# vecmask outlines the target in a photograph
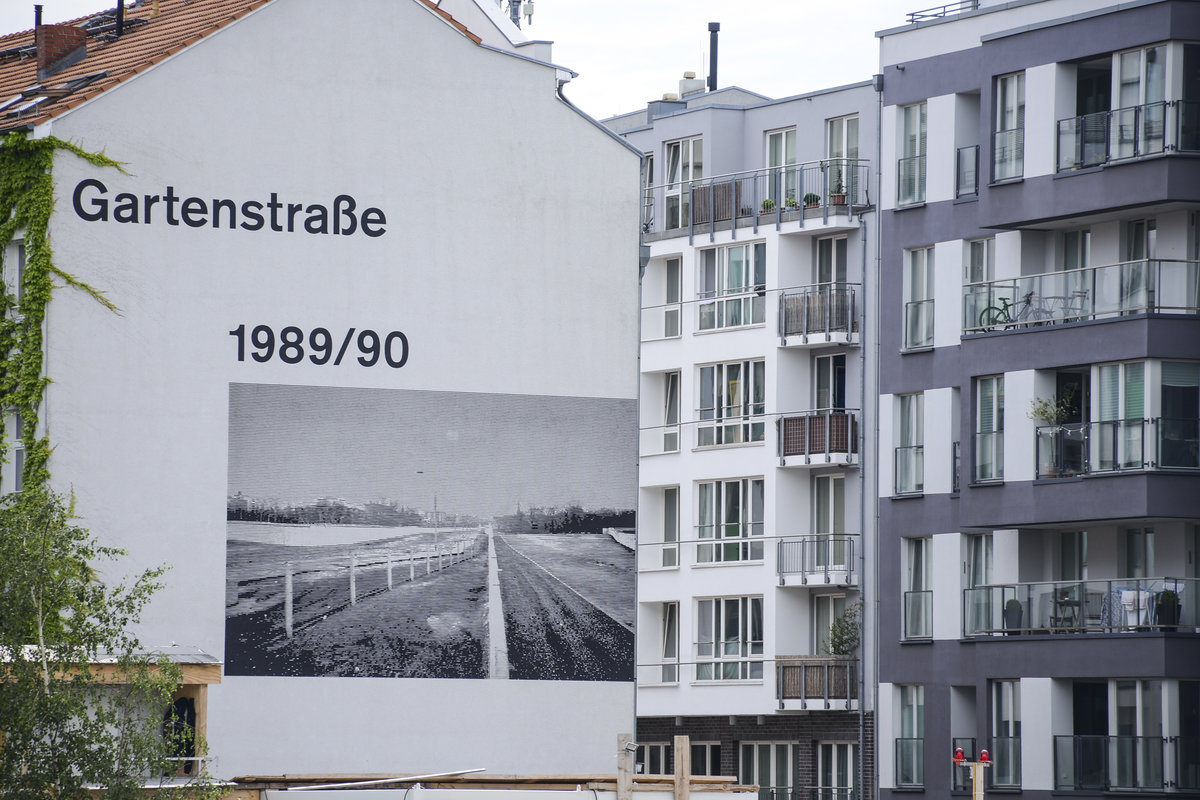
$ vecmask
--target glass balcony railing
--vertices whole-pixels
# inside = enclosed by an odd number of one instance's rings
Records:
[[[1059,791],[1086,790],[1115,791],[1164,790],[1164,755],[1168,747],[1168,740],[1162,737],[1085,735],[1056,735],[1054,739],[1055,789]]]
[[[810,536],[782,539],[777,544],[777,568],[780,578],[791,575],[799,576],[802,584],[856,584],[853,574],[856,542],[860,539],[857,535],[831,534],[815,534]]]
[[[1040,481],[1125,471],[1170,470],[1200,470],[1200,419],[1179,419],[1151,418],[1101,421],[1044,426],[1036,428],[1036,476]]]
[[[963,316],[963,333],[1022,330],[1050,325],[1118,317],[1136,314],[1200,315],[1200,261],[1155,259],[1141,260],[974,283],[964,285]]]
[[[1023,127],[1001,131],[993,133],[993,180],[998,181],[1008,180],[1023,177],[1024,133]]]
[[[959,148],[956,153],[956,198],[975,196],[978,192],[978,173],[979,147],[975,145]]]
[[[933,346],[934,316],[934,299],[929,299],[905,302],[904,349],[908,350],[928,348]]]
[[[1003,468],[1004,464],[1004,431],[975,433],[975,458],[974,481],[979,482],[1002,481],[1004,476]]]
[[[894,493],[899,495],[923,493],[923,445],[915,446],[904,446],[895,448],[894,481]]]
[[[895,743],[896,750],[895,759],[895,781],[897,787],[914,788],[924,786],[923,772],[924,750],[924,738],[896,738]]]
[[[806,655],[802,656],[779,656],[776,663],[777,677],[776,683],[778,700],[803,700],[806,708],[832,708],[834,704],[829,701],[843,701],[836,706],[841,709],[848,708],[847,702],[858,700],[857,660],[851,657]]]
[[[1170,149],[1193,150],[1200,146],[1194,130],[1187,123],[1196,121],[1196,104],[1177,101],[1161,101],[1142,105],[1099,112],[1059,120],[1057,124],[1057,171],[1062,172],[1104,165],[1110,162],[1162,154]]]
[[[930,589],[920,591],[905,591],[903,597],[903,639],[908,640],[932,639],[933,593]]]
[[[925,202],[926,192],[926,155],[918,155],[899,159],[897,167],[897,203],[901,206],[918,204]]]
[[[816,161],[727,174],[684,183],[665,184],[646,188],[643,198],[643,232],[682,235],[732,229],[740,219],[758,224],[766,220],[777,222],[786,214],[805,211],[805,217],[815,215],[825,218],[834,213],[845,213],[866,204],[869,193],[870,163],[862,159],[827,159]],[[656,209],[672,222],[669,228],[664,226],[655,213]]]
[[[827,341],[830,333],[841,333],[848,334],[857,332],[856,284],[818,284],[780,293],[779,318],[781,337],[825,335]]]
[[[1200,621],[1196,606],[1200,591],[1200,579],[1155,578],[1016,583],[979,586],[963,590],[964,638],[1030,634],[1099,634],[1134,632],[1198,632]]]

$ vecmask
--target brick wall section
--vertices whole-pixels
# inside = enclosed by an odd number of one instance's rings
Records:
[[[639,718],[637,722],[637,741],[642,744],[671,743],[675,735],[688,735],[692,742],[721,742],[721,775],[737,776],[741,742],[787,742],[799,744],[799,773],[795,779],[798,787],[813,787],[817,785],[816,763],[818,743],[824,741],[857,742],[859,735],[859,716],[857,712],[819,712],[805,715],[767,715],[759,725],[756,716],[737,716],[731,726],[729,717],[683,717],[679,726],[673,717]],[[863,745],[859,754],[864,770],[863,785],[859,787],[858,797],[862,800],[873,800],[876,782],[874,756],[875,751],[874,716],[867,712],[863,719]],[[673,771],[674,767],[672,757],[666,769]],[[809,800],[803,796],[795,800]]]
[[[73,25],[53,24],[43,24],[36,30],[36,43],[38,59],[38,76],[53,74],[57,65],[80,48],[86,48],[87,35],[84,29]]]

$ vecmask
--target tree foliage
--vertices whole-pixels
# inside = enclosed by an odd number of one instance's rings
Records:
[[[91,800],[90,787],[103,787],[107,800],[139,797],[139,788],[176,769],[168,757],[175,743],[163,738],[163,718],[182,675],[178,666],[145,654],[131,630],[152,593],[159,588],[165,568],[154,568],[123,580],[111,580],[107,572],[124,553],[101,545],[74,517],[72,500],[35,487],[0,499],[0,798],[16,800]]]

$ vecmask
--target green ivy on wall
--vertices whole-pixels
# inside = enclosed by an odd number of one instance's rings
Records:
[[[52,168],[56,150],[65,150],[97,166],[121,168],[119,163],[104,155],[86,152],[76,145],[54,137],[31,139],[23,132],[9,132],[0,141],[0,264],[6,275],[11,271],[3,264],[7,246],[18,232],[24,233],[25,262],[19,288],[6,281],[0,283],[0,403],[6,411],[16,411],[20,420],[19,439],[24,443],[25,457],[23,483],[27,486],[44,486],[49,476],[47,465],[50,450],[48,436],[38,437],[38,412],[49,378],[43,374],[43,323],[56,278],[63,284],[83,290],[112,311],[118,310],[101,292],[55,266],[48,235],[49,220],[53,206]],[[0,443],[0,458],[7,460],[11,436],[6,435]]]

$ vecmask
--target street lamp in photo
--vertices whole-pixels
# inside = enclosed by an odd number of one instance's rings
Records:
[[[433,494],[433,511],[434,533],[434,538],[435,550],[440,550],[439,533],[438,502],[436,488]],[[418,470],[416,474],[419,475],[425,475],[424,471]]]

